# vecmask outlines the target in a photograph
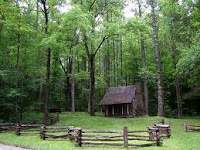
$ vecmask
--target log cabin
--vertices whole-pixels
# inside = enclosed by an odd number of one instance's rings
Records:
[[[105,95],[102,100],[101,100],[99,105],[102,105],[103,109],[105,113],[105,116],[124,117],[133,117],[141,115],[144,115],[145,113],[144,103],[142,99],[142,95],[140,85],[132,85],[130,86],[114,87],[110,87],[107,91]]]

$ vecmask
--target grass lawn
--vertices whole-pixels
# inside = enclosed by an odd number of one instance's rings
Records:
[[[86,113],[81,112],[73,113],[68,112],[64,112],[60,114],[60,121],[53,126],[71,126],[80,127],[84,129],[105,129],[118,130],[122,130],[124,126],[127,126],[129,130],[136,130],[140,129],[144,130],[147,129],[146,127],[163,119],[159,117],[147,117],[145,116],[133,118],[112,118],[104,117],[100,115],[94,116],[90,116]],[[137,148],[135,149],[142,150],[182,150],[200,150],[200,132],[184,132],[182,124],[184,121],[188,121],[189,123],[196,124],[200,124],[200,118],[195,118],[190,117],[182,119],[177,119],[165,118],[165,121],[170,122],[172,129],[172,135],[170,139],[164,139],[163,146],[159,147],[155,146],[146,148]],[[44,141],[40,139],[39,135],[35,136],[23,135],[19,137],[12,133],[2,133],[0,136],[0,143],[15,145],[21,146],[29,148],[34,148],[42,150],[74,150],[72,149],[80,150],[84,149],[91,150],[105,150],[110,149],[114,150],[123,149],[122,147],[113,147],[107,146],[91,147],[84,146],[80,148],[74,146],[74,143],[68,140],[64,141],[47,141],[49,140]],[[128,149],[133,149],[132,147]]]

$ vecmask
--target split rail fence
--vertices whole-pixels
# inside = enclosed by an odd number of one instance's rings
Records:
[[[69,127],[49,127],[41,126],[40,131],[40,135],[41,139],[45,140],[46,139],[69,139],[74,141],[75,145],[76,146],[80,147],[84,145],[99,145],[118,146],[122,146],[126,148],[131,146],[136,147],[160,146],[162,145],[162,140],[158,129],[152,130],[130,130],[129,131],[127,127],[124,127],[123,131],[103,130],[84,130],[80,128],[75,128],[71,126]],[[57,135],[59,130],[63,134],[59,135]]]
[[[11,132],[13,132],[15,128],[15,123],[0,123],[0,133]]]
[[[19,124],[21,123],[0,123],[0,133],[11,132],[15,132],[18,136],[22,134],[39,134],[40,130],[40,125],[41,127],[42,123],[38,123],[38,121],[33,121],[36,122],[37,122],[37,124],[33,123]],[[54,114],[56,115],[50,115],[48,121],[47,120],[47,125],[51,125],[54,124],[59,121],[59,113]]]
[[[186,122],[185,121],[184,126],[186,132],[191,131],[200,131],[200,125],[196,125],[190,124]]]
[[[19,136],[22,135],[36,135],[40,136],[41,139],[46,140],[64,140],[69,139],[69,140],[74,142],[75,146],[82,147],[80,146],[88,145],[121,146],[126,147],[124,148],[131,147],[142,147],[157,146],[161,146],[162,144],[162,134],[166,134],[166,132],[163,132],[163,128],[162,128],[164,125],[164,131],[168,131],[169,130],[168,126],[166,127],[163,123],[161,129],[157,124],[157,126],[153,128],[149,128],[146,130],[130,130],[129,131],[127,127],[122,128],[124,129],[120,131],[110,130],[87,130],[80,128],[76,128],[72,126],[56,127],[52,127],[41,124],[22,124],[16,123],[18,124],[0,124],[0,131],[5,132],[11,131],[14,132],[15,130],[15,134]],[[55,120],[59,120],[58,116],[57,115]]]
[[[161,137],[165,137],[170,138],[171,136],[171,126],[168,124],[166,124],[164,118],[162,121],[153,125],[147,128],[150,130],[153,130],[158,129]]]
[[[60,140],[65,139],[70,139],[70,132],[69,132],[71,128],[75,128],[73,126],[59,127],[48,127],[44,125],[43,125],[41,126],[40,127],[40,138],[44,140],[47,139],[56,139]]]
[[[15,133],[17,136],[24,135],[39,135],[40,127],[42,125],[38,124],[18,124],[20,123],[16,124],[15,129]]]

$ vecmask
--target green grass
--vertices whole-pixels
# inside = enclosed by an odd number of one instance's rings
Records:
[[[84,129],[105,129],[118,130],[122,130],[124,126],[127,126],[129,130],[147,129],[146,127],[163,119],[159,117],[149,117],[145,116],[133,118],[112,118],[104,117],[100,115],[94,116],[90,116],[86,113],[77,113],[63,112],[60,116],[60,121],[53,126],[71,126],[80,127]],[[200,124],[200,119],[193,117],[188,117],[183,119],[177,119],[165,118],[166,121],[171,123],[172,129],[172,135],[170,139],[164,139],[163,146],[159,147],[139,148],[135,149],[142,150],[182,150],[200,150],[200,132],[184,132],[182,124],[185,120],[193,124]],[[4,134],[0,134],[0,143],[15,145],[32,148],[35,148],[43,150],[74,150],[72,149],[80,150],[84,149],[95,150],[102,150],[113,149],[113,150],[124,149],[121,147],[108,147],[110,146],[90,147],[84,146],[80,148],[74,146],[74,143],[68,140],[64,141],[47,141],[40,140],[39,136],[33,136],[23,135],[19,137],[12,133],[6,133]],[[131,149],[133,148],[128,148]]]

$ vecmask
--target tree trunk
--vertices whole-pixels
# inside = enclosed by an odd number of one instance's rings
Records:
[[[148,90],[147,83],[147,79],[146,72],[143,79],[143,81],[144,95],[145,103],[145,107],[146,115],[149,115],[149,109],[148,104],[149,106]],[[144,38],[142,31],[140,29],[141,35],[141,45],[142,61],[142,66],[145,70],[146,68],[146,52]],[[139,17],[142,18],[142,16],[141,5],[140,0],[138,0],[138,1]]]
[[[109,78],[110,72],[110,55],[109,50],[110,46],[110,42],[111,41],[107,40],[107,45],[106,58],[106,67],[105,65],[106,69],[106,81],[107,87],[110,87],[110,76]]]
[[[176,75],[176,91],[177,103],[178,113],[178,117],[182,117],[182,104],[181,100],[180,87],[180,80],[179,75]]]
[[[47,67],[46,82],[46,97],[45,101],[44,116],[44,123],[46,124],[48,120],[48,110],[50,99],[50,62],[51,52],[49,48],[47,51]]]
[[[49,47],[47,50],[47,63],[46,67],[47,71],[46,78],[46,96],[44,110],[44,115],[43,122],[46,124],[48,120],[48,112],[49,114],[48,110],[50,99],[50,69],[51,55],[51,51]],[[48,15],[47,3],[46,0],[42,0],[43,7],[45,19],[45,34],[48,35],[48,24],[49,20]]]
[[[87,71],[87,60],[85,56],[83,57],[82,58],[82,67],[83,71]],[[88,80],[84,79],[82,81],[82,86],[85,88],[83,89],[88,89]],[[86,91],[88,90],[84,90],[84,95],[83,99],[86,99],[84,100],[89,99],[88,97],[88,93]],[[88,111],[89,113],[89,110]]]
[[[89,97],[89,101],[88,101],[90,105],[89,104],[90,108],[90,115],[93,116],[95,115],[95,107],[94,100],[95,84],[95,60],[94,62],[95,58],[95,57],[97,53],[106,39],[107,39],[107,36],[104,37],[97,48],[94,53],[91,53],[88,46],[87,40],[87,36],[85,34],[84,37],[84,41],[86,52],[89,60],[89,64],[90,80],[90,88]],[[93,45],[91,45],[92,50],[93,49]]]
[[[181,117],[182,115],[182,104],[181,100],[180,87],[180,79],[178,74],[177,73],[175,77],[176,91],[177,104],[178,114],[177,113],[178,117]],[[172,47],[173,57],[173,61],[174,69],[176,69],[177,59],[176,51],[176,47],[174,43]]]
[[[18,40],[17,49],[17,54],[16,69],[16,79],[15,83],[16,81],[15,86],[16,90],[18,90],[19,84],[18,82],[19,78],[18,80],[19,76],[19,65],[20,51],[20,45],[19,47],[20,41],[20,35],[18,32],[17,37],[17,42]],[[20,122],[20,118],[19,114],[18,103],[19,99],[20,98],[16,97],[15,109],[16,113],[16,122],[20,123],[18,122]]]
[[[95,70],[94,61],[94,57],[92,56],[90,56],[89,61],[90,78],[90,90],[89,95],[90,93],[89,97],[90,109],[90,115],[93,116],[95,115],[94,101],[94,97],[95,83]]]
[[[121,35],[120,37],[120,62],[121,66],[120,71],[121,69],[120,73],[122,74],[120,74],[122,78],[123,72],[123,39]]]
[[[72,49],[72,63],[71,68],[72,66],[71,73],[71,99],[72,97],[71,110],[73,112],[75,112],[75,104],[74,93],[75,89],[74,86],[75,88],[74,83],[74,77],[75,63],[75,59],[74,52]]]
[[[116,63],[115,58],[115,41],[113,37],[112,41],[112,45],[113,55],[113,84],[116,85],[116,79],[115,81],[116,77],[115,79],[116,74],[116,70],[115,61]]]
[[[152,17],[152,22],[153,34],[153,38],[155,53],[156,58],[157,74],[157,80],[158,96],[158,114],[156,115],[161,116],[163,116],[163,109],[164,105],[163,94],[162,80],[161,73],[162,75],[161,69],[162,65],[161,64],[160,51],[158,41],[158,31],[157,18],[155,10],[155,4],[154,0],[150,0],[151,9]]]
[[[38,25],[39,11],[39,0],[37,0],[36,5],[36,31],[38,31]]]
[[[41,74],[40,80],[39,89],[39,93],[38,98],[40,102],[42,98],[43,86],[43,77]],[[36,12],[37,10],[36,15],[36,30],[38,33],[38,22],[39,18],[38,20],[39,16],[39,0],[37,0],[36,5]],[[43,55],[43,51],[40,60],[41,58],[41,64],[39,65],[43,66],[43,58],[44,60]],[[39,49],[38,51],[38,58],[39,56]],[[36,36],[37,38],[37,33]]]
[[[18,91],[19,85],[19,67],[20,51],[20,45],[21,41],[20,32],[20,25],[18,25],[17,41],[17,53],[16,68],[16,79],[15,83],[16,81],[15,85],[16,91]],[[20,120],[20,113],[18,105],[19,105],[19,98],[20,97],[16,96],[15,104],[16,118],[16,122],[18,122],[19,124]],[[19,15],[19,22],[21,19],[21,12]],[[18,8],[19,6],[18,0],[16,4],[17,6]]]

